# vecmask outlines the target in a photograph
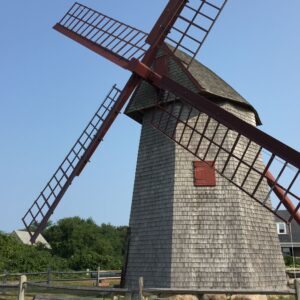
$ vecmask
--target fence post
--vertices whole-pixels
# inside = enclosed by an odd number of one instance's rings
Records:
[[[300,281],[296,278],[295,277],[294,281],[296,293],[296,300],[300,300]]]
[[[97,282],[96,280],[96,286],[99,287],[100,273],[100,267],[98,267],[97,270],[97,274],[96,278]]]
[[[132,296],[131,292],[127,292],[125,295],[125,299],[123,300],[132,300]]]
[[[25,300],[25,284],[27,280],[27,279],[26,275],[21,275],[20,278],[19,285],[18,300]]]
[[[51,268],[48,268],[47,273],[47,284],[50,285],[51,285]]]
[[[139,277],[139,295],[138,300],[143,300],[143,292],[144,282],[143,277]]]
[[[6,284],[7,282],[7,275],[8,273],[5,269],[4,271],[3,275],[4,273],[3,280],[3,284]]]

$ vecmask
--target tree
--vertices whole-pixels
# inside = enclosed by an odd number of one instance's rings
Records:
[[[44,232],[44,236],[51,245],[52,249],[47,249],[42,245],[31,246],[22,244],[17,238],[11,235],[0,232],[0,273],[6,270],[10,272],[35,272],[44,271],[49,267],[54,270],[64,270],[68,269],[81,270],[88,268],[95,269],[99,266],[103,269],[121,269],[123,264],[124,248],[127,231],[127,226],[116,227],[109,224],[102,224],[99,226],[91,219],[82,219],[78,217],[60,219],[57,224],[53,224]]]
[[[67,261],[59,257],[53,256],[51,252],[43,247],[39,247],[27,245],[25,245],[20,242],[13,236],[6,234],[0,233],[0,272],[3,272],[5,270],[11,272],[23,272],[40,271],[44,271],[49,267],[56,270],[64,270],[68,268],[68,264]]]
[[[77,270],[87,268],[91,268],[95,269],[99,266],[105,269],[118,269],[122,267],[123,261],[123,250],[126,237],[127,227],[116,227],[109,224],[103,224],[99,226],[91,219],[87,219],[85,220],[78,217],[60,219],[55,225],[51,226],[45,231],[44,236],[51,245],[53,254],[63,258],[68,259],[70,267]]]

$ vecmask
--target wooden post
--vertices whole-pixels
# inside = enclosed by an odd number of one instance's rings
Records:
[[[48,271],[47,278],[47,284],[50,285],[51,285],[51,268],[48,268],[47,273]]]
[[[6,284],[7,282],[7,275],[8,273],[5,269],[3,279],[3,284]]]
[[[139,295],[138,300],[143,300],[143,292],[144,282],[143,277],[139,277]]]
[[[300,281],[296,278],[294,279],[296,294],[296,300],[300,300]]]
[[[132,300],[132,296],[131,292],[127,292],[125,295],[125,299],[123,300]]]
[[[22,275],[20,276],[19,287],[18,298],[16,299],[21,300],[25,300],[25,283],[27,282],[27,278],[26,275]]]
[[[96,283],[97,288],[99,286],[100,274],[100,267],[99,268],[98,266],[97,271],[96,281],[97,279]]]

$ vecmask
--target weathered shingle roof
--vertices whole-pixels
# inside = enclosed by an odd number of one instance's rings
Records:
[[[174,80],[195,92],[199,92],[207,96],[210,99],[217,102],[226,100],[235,104],[240,105],[249,109],[255,113],[257,124],[260,126],[261,122],[257,112],[253,106],[226,82],[217,75],[211,70],[199,62],[194,60],[189,69],[195,80],[196,84],[188,75],[178,60],[170,58],[168,62],[168,75]],[[143,82],[133,95],[125,111],[127,115],[140,122],[141,120],[140,114],[142,110],[149,108],[155,105],[156,95],[155,88],[145,82]],[[180,51],[175,54],[179,59],[184,60],[186,59],[187,55]],[[169,101],[173,101],[174,99],[169,98]],[[201,88],[201,91],[199,91],[199,84]]]
[[[215,73],[197,60],[193,60],[192,64],[190,66],[189,70],[194,77],[204,89],[207,92],[220,97],[242,104],[252,107],[247,100],[243,97],[227,83]],[[177,57],[183,60],[187,55],[180,51],[176,53]]]

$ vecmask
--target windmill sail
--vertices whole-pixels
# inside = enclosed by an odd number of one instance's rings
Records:
[[[177,50],[183,51],[189,55],[182,61],[187,68],[189,67],[199,52],[216,21],[220,15],[227,1],[228,0],[199,0],[185,1],[171,0],[165,9],[148,37],[147,42],[151,44],[157,43],[158,35],[166,43],[170,44],[173,48],[173,52],[176,54]]]
[[[140,59],[142,58],[149,47],[145,41],[148,35],[142,31],[105,15],[81,4],[75,3],[59,22],[53,28],[64,34],[99,54],[123,67],[125,67],[129,60],[133,58]]]
[[[299,213],[300,203],[299,193],[296,188],[300,169],[300,156],[298,152],[250,125],[209,101],[205,97],[192,92],[164,75],[155,73],[149,68],[151,60],[144,61],[150,52],[165,41],[171,42],[173,55],[182,50],[190,55],[178,56],[182,63],[186,68],[190,66],[215,22],[226,4],[227,0],[195,0],[191,1],[181,0],[170,0],[148,37],[142,36],[151,47],[140,57],[121,57],[124,63],[120,63],[113,58],[108,57],[107,53],[98,53],[125,68],[136,74],[157,88],[173,94],[187,106],[191,106],[199,112],[206,114],[209,120],[214,120],[227,128],[229,132],[234,131],[237,135],[237,141],[233,148],[226,152],[228,156],[228,163],[217,171],[254,199],[276,214],[279,208],[283,205],[289,210],[290,216],[286,222],[294,218],[300,223]],[[256,159],[251,163],[245,163],[246,152],[243,157],[235,157],[235,149],[240,141],[249,139],[247,143],[249,149],[258,144],[258,157],[263,150],[269,153],[270,159],[263,169],[255,167]],[[264,197],[258,196],[260,185],[265,180],[270,183],[267,177],[270,171],[276,176],[269,194],[273,192],[278,196],[278,189],[283,192],[278,204],[274,209],[266,206],[268,195]],[[193,32],[199,32],[200,27],[204,29],[197,48],[193,48],[190,40]],[[236,174],[241,167],[249,169],[246,173],[244,182],[236,183]],[[258,180],[251,191],[245,188],[247,179],[252,177],[254,171]],[[228,175],[227,166],[230,160],[235,160],[237,167],[233,174]],[[271,171],[277,159],[283,160],[283,167],[278,170]],[[62,32],[88,47],[83,40],[78,39],[79,33],[74,33],[76,37],[72,37],[73,32]],[[181,20],[186,22],[186,30],[178,29],[177,23]],[[177,116],[171,115],[167,110],[163,114],[169,114],[168,118],[175,118],[178,122],[183,123]],[[181,33],[179,39],[175,40],[171,35],[175,32]],[[165,133],[162,127],[154,122],[153,126]],[[63,20],[67,18],[79,12],[67,13]],[[216,145],[212,142],[215,147],[219,147],[219,151],[224,151],[222,145]],[[161,111],[165,106],[161,105],[156,108]],[[193,130],[193,136],[197,135],[197,130]],[[207,136],[202,136],[201,140],[207,140]],[[189,128],[187,123],[183,128]],[[294,172],[288,172],[292,167]],[[194,156],[199,155],[194,151]],[[86,18],[81,15],[81,19]],[[195,26],[198,30],[194,31]],[[145,58],[140,61],[141,57]]]
[[[153,56],[158,46],[165,42],[170,44],[173,48],[174,54],[178,50],[186,52],[189,56],[189,59],[182,62],[188,68],[200,50],[204,42],[223,9],[228,0],[195,0],[191,1],[181,0],[170,0],[168,4],[149,35],[138,29],[105,15],[86,6],[76,2],[57,24],[53,27],[58,31],[124,68],[125,68],[131,59],[136,59],[141,60],[147,52],[148,57],[147,64],[153,60]]]
[[[155,73],[151,68],[157,49],[165,42],[169,42],[173,47],[173,55],[182,50],[191,57],[180,61],[188,68],[196,56],[224,7],[226,0],[170,0],[161,16],[148,36],[146,33],[107,16],[76,2],[62,19],[54,28],[60,32],[120,66],[129,70],[134,73],[122,92],[114,87],[110,93],[117,91],[115,98],[109,94],[107,100],[114,100],[108,105],[103,105],[107,112],[107,116],[99,120],[99,127],[94,128],[96,137],[85,131],[24,217],[23,221],[28,231],[34,225],[38,224],[38,229],[31,237],[32,243],[43,229],[58,203],[75,177],[79,175],[128,98],[142,78],[158,89],[169,92],[177,97],[177,104],[181,105],[178,111],[166,108],[164,102],[158,102],[157,107],[157,113],[153,120],[153,126],[202,160],[206,160],[205,154],[212,146],[215,150],[216,156],[213,160],[218,172],[251,197],[276,214],[278,210],[283,204],[290,213],[289,222],[294,217],[299,224],[300,192],[294,187],[299,185],[300,156],[298,152],[236,117],[197,93],[193,92],[164,75]],[[185,144],[186,139],[175,137],[169,130],[170,124],[182,126],[183,135],[189,134],[188,141],[198,138],[198,143],[195,149],[190,148],[191,143]],[[196,114],[196,120],[206,118],[206,124],[201,132],[195,124],[191,124],[179,113],[187,109],[189,114]],[[214,137],[207,134],[206,129],[211,121],[216,125],[216,136],[219,130],[224,134],[222,141],[216,141]],[[267,205],[267,199],[273,191],[279,198],[279,203],[274,209]],[[257,194],[264,179],[270,184],[271,188],[270,192],[263,196]],[[265,165],[259,164],[257,159],[263,151],[269,152],[269,158]],[[218,164],[218,155],[222,150],[227,156],[227,161],[222,165]],[[229,134],[235,136],[235,142],[228,148],[225,137]],[[237,174],[242,170],[246,170],[243,182],[236,182]],[[247,180],[255,177],[256,182],[252,190],[248,189]],[[204,152],[204,156],[200,155],[198,150],[203,146],[205,142],[208,148]],[[273,169],[274,163],[278,160],[282,161],[282,167]],[[236,154],[241,142],[244,149],[242,153]],[[237,166],[234,170],[226,168],[229,164]],[[255,155],[249,156],[250,149]],[[276,175],[271,178],[270,173]]]
[[[216,171],[245,193],[282,219],[277,213],[279,209],[284,207],[290,214],[284,221],[289,222],[294,218],[300,225],[300,216],[299,212],[300,204],[300,153],[242,120],[200,95],[194,93],[168,78],[161,78],[161,80],[154,83],[160,88],[177,96],[177,100],[170,105],[166,105],[165,98],[157,103],[156,111],[152,119],[152,125],[178,144],[202,161],[213,161]],[[277,205],[270,207],[268,200],[273,192],[278,198]],[[271,187],[270,191],[262,195],[261,188],[267,181]],[[218,161],[219,155],[227,156],[227,160]],[[260,160],[263,153],[267,159],[263,165]],[[215,153],[214,157],[208,157],[209,153]],[[214,127],[214,132],[206,130]],[[229,140],[235,140],[229,144]]]
[[[31,206],[22,219],[25,226],[31,237],[31,242],[34,242],[38,236],[44,229],[49,219],[60,201],[75,177],[80,175],[81,172],[102,140],[108,130],[115,119],[138,82],[137,78],[133,76],[128,82],[126,92],[120,90],[114,85],[78,139],[45,187]],[[32,226],[37,228],[33,234],[31,231]]]

